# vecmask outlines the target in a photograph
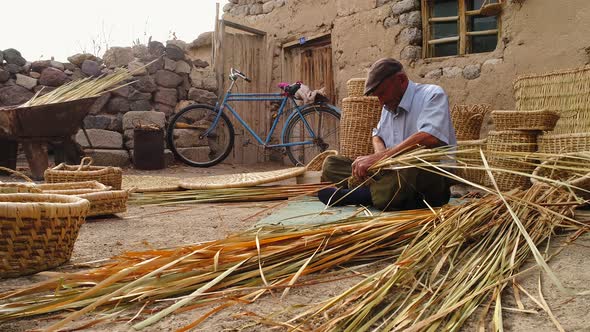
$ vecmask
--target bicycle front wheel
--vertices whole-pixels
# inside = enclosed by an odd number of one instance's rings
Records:
[[[338,149],[339,143],[339,128],[340,114],[331,108],[321,104],[311,105],[301,111],[301,116],[295,115],[286,125],[286,129],[283,138],[283,143],[298,143],[309,142],[311,143],[294,145],[286,147],[286,152],[290,160],[296,165],[305,165],[318,154],[329,149]]]
[[[224,113],[221,113],[216,125],[214,124],[217,114],[221,111],[207,105],[191,105],[184,108],[171,119],[167,132],[168,145],[176,157],[185,163],[192,166],[199,167],[210,167],[224,160],[230,152],[234,143],[234,128],[230,121]]]

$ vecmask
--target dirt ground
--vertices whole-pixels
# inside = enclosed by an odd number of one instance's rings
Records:
[[[128,211],[113,218],[88,220],[81,230],[70,262],[58,269],[62,271],[78,271],[80,264],[108,258],[126,251],[178,246],[222,238],[234,232],[250,228],[261,218],[273,212],[269,210],[253,218],[250,217],[272,206],[277,202],[210,204],[163,207],[130,207]],[[302,305],[309,305],[339,294],[362,279],[359,274],[348,271],[338,275],[344,278],[332,282],[293,289],[285,301],[281,301],[278,296],[265,295],[252,305],[238,305],[212,316],[195,330],[202,331],[259,331],[272,330],[269,326],[256,322],[252,313],[263,315],[279,313],[279,317],[289,317],[303,310]],[[590,234],[585,234],[573,244],[568,246],[549,264],[563,283],[575,292],[590,291]],[[575,296],[562,293],[543,275],[542,292],[554,315],[566,331],[590,331],[590,296]],[[533,332],[557,330],[546,313],[522,293],[522,300],[526,308],[538,313],[516,313],[507,309],[503,313],[505,331],[528,331]],[[185,177],[200,174],[223,174],[246,171],[275,169],[281,166],[272,164],[241,166],[223,164],[203,170],[178,165],[155,174]],[[213,307],[170,316],[145,331],[174,331],[196,320]],[[0,331],[23,331],[42,328],[52,322],[45,319],[29,319],[0,324]],[[39,275],[19,278],[0,280],[0,291],[5,291],[42,280]],[[538,299],[539,295],[538,282],[539,272],[532,272],[519,279],[528,292]],[[122,322],[99,325],[90,331],[132,331],[131,326]],[[510,291],[506,291],[503,300],[504,308],[516,308],[515,300]],[[550,245],[552,250],[559,248],[567,238],[569,234],[558,234]],[[476,320],[463,327],[464,331],[476,331]],[[379,267],[370,267],[359,270],[364,273],[374,272]],[[151,174],[134,170],[126,170],[126,174]],[[590,218],[587,213],[582,219]],[[0,177],[0,182],[8,179]]]

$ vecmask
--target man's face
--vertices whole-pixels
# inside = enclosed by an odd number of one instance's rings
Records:
[[[375,90],[372,95],[378,97],[379,100],[382,106],[385,105],[391,110],[396,110],[399,105],[403,96],[408,85],[408,81],[407,77],[404,73],[400,72],[393,75],[385,79]]]

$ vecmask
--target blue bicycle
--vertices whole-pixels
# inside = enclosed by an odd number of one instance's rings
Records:
[[[228,110],[257,142],[266,149],[277,148],[284,149],[290,160],[296,165],[305,165],[315,156],[331,147],[337,149],[339,142],[339,132],[340,110],[331,104],[320,102],[298,106],[295,101],[295,95],[300,86],[299,82],[282,87],[283,93],[232,93],[236,80],[241,79],[252,82],[245,74],[232,68],[229,77],[231,83],[220,106],[219,103],[214,107],[208,105],[196,104],[188,106],[180,111],[171,119],[167,132],[168,145],[177,158],[189,165],[199,167],[209,167],[221,162],[228,156],[234,144],[234,126],[224,111]],[[264,140],[244,121],[229,103],[241,101],[279,102],[280,106],[268,134]],[[271,144],[271,139],[283,114],[288,115],[281,134],[281,142],[277,144]]]

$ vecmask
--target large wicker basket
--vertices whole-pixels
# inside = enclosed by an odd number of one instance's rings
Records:
[[[74,182],[90,181],[93,180],[97,181],[116,190],[120,190],[122,182],[122,169],[118,167],[104,166],[91,166],[93,158],[85,157],[79,166],[75,166],[67,165],[63,163],[51,169],[47,169],[44,174],[46,182],[51,183]]]
[[[560,186],[553,182],[545,181],[540,178],[545,178],[563,182],[564,186],[567,184],[577,187],[572,190],[580,197],[586,200],[590,200],[590,172],[588,172],[590,165],[587,161],[590,156],[590,152],[584,153],[570,153],[558,156],[542,163],[534,170],[533,174],[535,177],[531,178],[531,183],[542,182],[548,182],[553,185]]]
[[[539,132],[532,131],[508,130],[506,131],[489,131],[487,139],[487,145],[486,150],[494,152],[533,152],[537,150],[537,139]]]
[[[489,158],[489,163],[490,167],[509,171],[514,171],[528,174],[532,174],[536,161],[525,156],[512,156],[509,158],[494,155],[494,152],[535,152],[537,149],[537,137],[539,132],[535,131],[528,131],[508,130],[506,131],[492,131],[488,133],[486,148]],[[515,188],[528,188],[531,184],[529,176],[511,173],[504,171],[493,171],[492,173],[497,183],[500,190],[505,191]],[[485,184],[490,185],[490,179],[486,177]]]
[[[366,78],[353,78],[349,80],[346,82],[347,88],[348,97],[363,97],[364,95],[364,90],[365,86]]]
[[[522,76],[517,79],[514,83],[514,91],[516,102],[516,109],[520,111],[531,110],[541,110],[543,109],[556,112],[560,115],[560,119],[557,124],[554,130],[555,134],[566,134],[587,132],[590,125],[590,65],[586,67],[543,74]]]
[[[451,119],[455,130],[456,140],[478,140],[480,136],[480,133],[485,115],[491,110],[491,105],[487,104],[476,104],[472,105],[454,105],[451,111]]]
[[[485,184],[486,173],[485,170],[469,169],[471,167],[483,167],[483,162],[481,158],[480,150],[486,151],[486,138],[481,140],[463,141],[457,141],[457,166],[460,167],[464,166],[466,168],[457,168],[457,175],[467,180],[477,184]]]
[[[558,154],[590,151],[590,132],[585,132],[583,133],[557,134],[544,134],[539,136],[538,141],[538,148],[539,152],[551,154]]]
[[[381,107],[378,99],[374,97],[349,97],[342,100],[342,116],[340,122],[340,154],[351,159],[354,159],[359,156],[368,155],[373,153],[372,136],[372,131],[378,124],[381,114]]]
[[[117,190],[109,191],[110,187],[107,187],[96,181],[87,181],[85,182],[78,182],[47,184],[40,184],[35,187],[41,189],[43,193],[52,194],[74,195],[86,199],[90,202],[90,209],[88,213],[88,217],[97,216],[109,215],[126,211],[128,198],[129,195],[127,190]]]
[[[556,124],[559,120],[559,116],[556,112],[544,110],[536,111],[516,111],[496,110],[491,113],[494,124],[496,130],[500,131],[507,130],[527,130],[550,131],[554,129]]]
[[[0,277],[15,277],[34,273],[57,267],[70,259],[80,226],[84,223],[90,205],[87,200],[73,196],[22,193],[0,195],[0,230],[2,235],[0,239]]]

